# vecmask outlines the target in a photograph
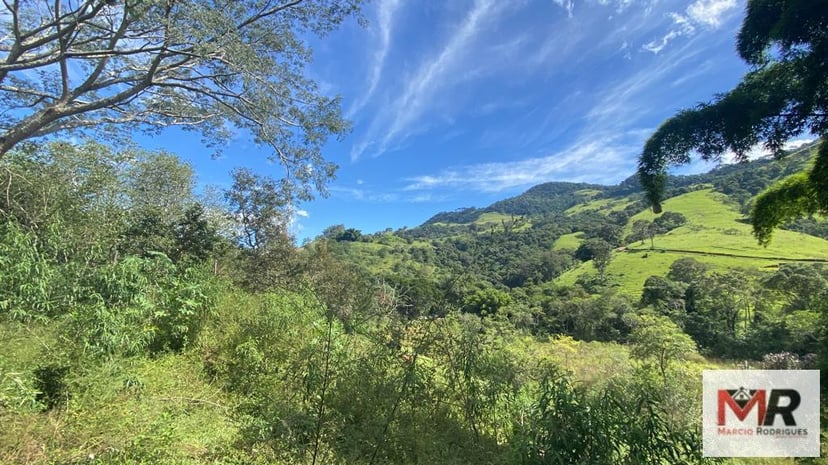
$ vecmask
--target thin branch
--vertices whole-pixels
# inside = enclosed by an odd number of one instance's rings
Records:
[[[104,56],[98,63],[95,68],[88,77],[73,93],[78,94],[84,92],[87,88],[91,87],[98,78],[105,68],[109,60],[110,56]],[[125,6],[121,24],[109,43],[109,48],[114,50],[115,46],[120,39],[123,38],[129,24],[127,13],[128,10]]]
[[[35,89],[24,88],[13,86],[0,85],[0,91],[12,92],[12,93],[29,95],[40,98],[41,102],[44,99],[50,99],[57,100],[58,96]]]
[[[295,0],[286,4],[275,7],[269,10],[259,12],[258,14],[252,16],[238,24],[236,27],[240,30],[266,17],[270,16],[279,12],[296,6],[305,0]]]
[[[324,414],[325,400],[326,393],[330,380],[330,368],[331,352],[333,325],[333,315],[329,315],[328,320],[327,337],[325,347],[325,361],[322,387],[317,414],[317,419],[314,446],[312,457],[312,465],[316,465],[321,436],[321,432]]]
[[[410,365],[398,395],[384,424],[382,434],[372,453],[371,457],[369,461],[369,465],[373,465],[378,454],[385,442],[385,438],[391,423],[395,416],[399,406],[406,393],[414,372],[419,354],[420,353],[415,353],[410,362]]]

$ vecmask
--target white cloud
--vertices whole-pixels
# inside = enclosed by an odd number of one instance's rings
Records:
[[[696,59],[703,50],[694,47],[693,41],[689,41],[680,48],[671,49],[668,55],[661,59],[657,60],[653,66],[644,68],[609,87],[601,94],[591,110],[587,114],[588,126],[587,131],[612,130],[627,127],[643,116],[650,113],[654,104],[665,104],[658,101],[659,91],[668,87],[671,80],[675,80],[676,73],[688,63]]]
[[[689,6],[686,11],[688,15],[694,22],[705,25],[710,27],[717,28],[722,24],[724,16],[737,6],[736,0],[699,0]]]
[[[669,42],[673,39],[680,36],[681,34],[679,31],[672,30],[660,39],[654,40],[643,45],[642,48],[647,51],[657,54],[666,47]]]
[[[438,202],[446,200],[446,196],[436,196],[430,193],[421,193],[423,194],[418,194],[414,196],[407,199],[407,202],[412,203],[429,203]]]
[[[300,234],[304,230],[304,226],[301,223],[300,218],[307,218],[310,216],[309,212],[303,209],[294,208],[290,208],[288,212],[287,225],[288,230],[291,235],[295,236]]]
[[[332,186],[327,189],[334,194],[334,196],[351,200],[372,202],[379,203],[385,203],[394,202],[399,200],[399,195],[392,193],[382,193],[372,192],[366,189],[338,186]]]
[[[792,150],[797,149],[807,144],[814,142],[817,139],[813,137],[803,137],[790,140],[783,145],[784,150]]]
[[[569,18],[573,18],[574,1],[572,0],[553,0],[556,4],[567,11],[567,14]]]
[[[684,13],[671,12],[666,15],[673,21],[671,27],[662,36],[643,45],[641,49],[657,54],[663,50],[671,41],[679,37],[692,36],[698,33],[699,27],[717,29],[722,25],[726,18],[737,6],[736,0],[698,0],[686,8]]]
[[[693,174],[704,173],[721,165],[733,164],[739,162],[733,152],[727,151],[717,160],[706,161],[697,156],[687,165],[676,167],[675,171],[679,174]],[[816,140],[814,137],[802,136],[790,140],[783,144],[783,149],[787,151],[792,151]],[[757,144],[750,149],[745,155],[748,160],[756,160],[762,158],[771,156],[773,154],[761,144]]]
[[[614,183],[620,181],[619,177],[629,172],[629,161],[634,159],[641,147],[637,143],[625,144],[616,137],[592,134],[562,151],[543,157],[531,158],[513,162],[497,162],[469,165],[448,169],[436,174],[419,176],[408,179],[407,191],[418,191],[440,189],[459,189],[490,193],[499,192],[538,184],[551,181],[596,182]]]

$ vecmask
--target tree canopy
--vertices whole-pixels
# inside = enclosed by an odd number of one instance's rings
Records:
[[[0,10],[0,142],[0,157],[25,140],[71,130],[93,130],[121,136],[139,128],[151,130],[172,126],[198,131],[211,146],[218,149],[236,132],[272,149],[272,158],[286,169],[287,176],[299,189],[294,195],[308,197],[314,188],[323,190],[335,167],[321,157],[321,147],[331,135],[342,135],[347,128],[337,99],[325,95],[303,72],[312,55],[306,41],[312,34],[323,35],[356,12],[362,0],[200,0],[181,2],[166,0],[79,0],[37,1],[3,0]]]
[[[784,156],[784,145],[790,138],[803,134],[825,137],[828,132],[828,6],[827,0],[749,0],[737,43],[738,53],[752,68],[735,88],[693,108],[682,111],[662,124],[646,143],[639,161],[639,177],[654,211],[660,213],[669,166],[689,163],[693,152],[705,160],[720,160],[723,153],[732,152],[738,161],[746,161],[748,151],[761,142],[776,157]],[[798,216],[828,211],[828,146],[822,144],[813,168],[773,187],[757,199],[753,212],[754,233],[760,243],[767,243],[774,228]]]

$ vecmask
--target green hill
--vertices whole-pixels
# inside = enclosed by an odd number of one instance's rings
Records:
[[[773,241],[768,247],[759,246],[751,233],[751,227],[734,207],[727,196],[708,188],[673,197],[664,203],[664,210],[683,214],[689,220],[686,224],[665,234],[655,236],[651,245],[649,240],[636,242],[615,250],[607,272],[623,292],[632,296],[638,296],[647,277],[654,275],[666,275],[671,264],[677,259],[689,256],[718,270],[743,268],[765,270],[773,269],[783,262],[828,261],[828,241],[803,233],[783,230],[777,232]],[[586,262],[562,275],[555,283],[565,285],[573,285],[581,275],[596,273],[590,263]],[[638,220],[652,221],[656,216],[648,209],[629,218],[628,226]],[[562,236],[554,245],[561,248],[560,242],[571,248],[580,240],[571,241],[578,233]],[[588,209],[593,207],[588,202],[581,208]]]
[[[669,199],[664,203],[665,211],[682,215],[684,224],[654,233],[653,238],[632,235],[635,223],[651,224],[659,218],[644,205],[637,180],[634,176],[615,186],[557,182],[538,185],[517,196],[499,201],[489,206],[438,213],[419,227],[363,237],[363,242],[341,243],[336,254],[373,274],[426,274],[433,279],[447,279],[460,273],[474,274],[475,281],[508,290],[532,285],[570,286],[596,273],[590,260],[576,259],[574,252],[591,238],[602,238],[611,244],[613,251],[606,272],[612,286],[632,298],[637,298],[646,279],[653,275],[665,275],[674,261],[683,257],[692,257],[716,270],[745,269],[771,271],[786,262],[828,262],[828,228],[822,220],[804,220],[778,232],[769,247],[760,247],[752,234],[747,213],[752,198],[774,182],[800,169],[808,162],[815,145],[811,144],[798,149],[782,160],[762,159],[749,163],[723,166],[706,174],[671,177],[668,184]]]

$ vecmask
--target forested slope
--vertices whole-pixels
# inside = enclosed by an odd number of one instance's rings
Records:
[[[484,463],[503,464],[582,463],[703,463],[698,433],[700,370],[745,360],[756,367],[810,367],[822,348],[828,274],[817,261],[828,258],[823,239],[796,231],[784,231],[769,249],[755,247],[735,200],[715,188],[719,174],[678,181],[667,212],[655,219],[626,188],[557,184],[502,203],[510,209],[482,211],[464,223],[434,222],[404,231],[368,235],[342,226],[298,249],[285,232],[280,198],[270,180],[243,169],[233,173],[234,184],[218,195],[196,195],[191,168],[169,154],[57,142],[3,158],[0,243],[0,463],[122,463]],[[819,231],[818,220],[797,229]],[[747,176],[728,166],[726,176]],[[704,355],[734,361],[711,363]]]

